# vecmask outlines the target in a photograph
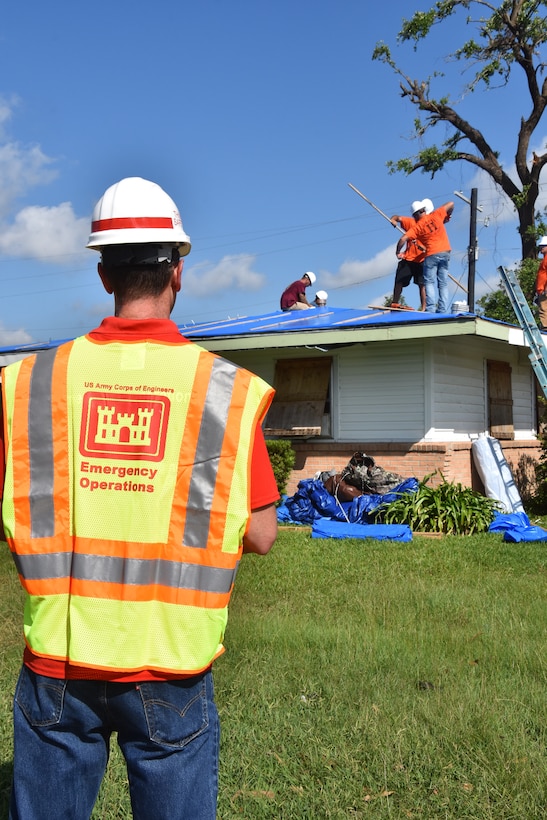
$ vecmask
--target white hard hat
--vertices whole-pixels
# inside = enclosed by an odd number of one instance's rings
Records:
[[[100,251],[107,246],[152,244],[164,246],[177,247],[181,256],[188,255],[191,247],[190,238],[184,231],[180,214],[174,202],[158,184],[138,177],[128,177],[109,187],[97,203],[93,211],[91,231],[86,247]]]
[[[414,214],[419,211],[425,210],[425,214],[430,214],[434,209],[432,201],[429,199],[425,199],[421,201],[417,200],[412,202],[411,207],[411,213]]]
[[[313,272],[309,271],[306,271],[304,275],[308,277],[312,285],[313,284],[314,284],[316,280],[316,276]]]
[[[322,300],[327,300],[328,298],[328,294],[326,291],[322,290],[318,290],[315,295],[316,298]]]
[[[541,238],[538,242],[538,247],[543,247],[547,246],[547,235],[546,235],[542,237]]]

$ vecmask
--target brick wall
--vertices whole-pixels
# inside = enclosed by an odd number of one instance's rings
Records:
[[[387,470],[401,474],[404,478],[415,477],[421,480],[427,475],[439,470],[447,481],[459,483],[482,492],[484,488],[473,463],[471,451],[471,442],[454,442],[409,444],[401,443],[351,443],[311,442],[292,442],[296,455],[295,465],[287,489],[288,496],[295,494],[299,480],[312,478],[316,472],[334,469],[338,471],[345,466],[355,451],[363,451],[374,458],[377,465]],[[506,459],[510,466],[522,496],[532,494],[535,487],[534,467],[541,452],[539,442],[535,439],[527,441],[502,441],[501,445]],[[439,475],[430,480],[430,486],[435,486],[442,481]]]

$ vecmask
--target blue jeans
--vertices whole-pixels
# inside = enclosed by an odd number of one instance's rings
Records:
[[[219,722],[214,699],[212,675],[210,671],[195,677],[168,682],[112,683],[101,681],[66,681],[37,675],[24,666],[16,688],[14,710],[14,775],[9,820],[89,820],[107,764],[111,732],[118,732],[118,743],[126,760],[133,817],[139,820],[215,820],[218,784]]]
[[[429,255],[424,259],[423,266],[423,274],[426,292],[426,312],[435,312],[435,286],[437,283],[438,289],[438,301],[436,311],[439,313],[445,313],[449,312],[448,299],[448,272],[450,256],[450,251]]]

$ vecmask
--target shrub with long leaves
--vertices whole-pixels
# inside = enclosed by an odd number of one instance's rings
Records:
[[[376,510],[376,518],[387,524],[408,524],[413,531],[435,532],[453,535],[468,535],[487,531],[497,512],[502,511],[499,501],[484,496],[470,488],[457,483],[448,482],[440,472],[442,483],[436,487],[430,487],[426,484],[437,473],[433,473],[423,478],[415,492],[402,494],[399,498],[388,504],[379,506]]]
[[[266,440],[266,445],[269,457],[273,470],[278,491],[281,497],[285,493],[292,469],[295,462],[296,454],[289,440],[278,440]]]

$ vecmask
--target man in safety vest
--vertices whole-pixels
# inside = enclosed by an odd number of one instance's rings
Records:
[[[91,333],[8,366],[2,372],[5,464],[2,505],[3,526],[26,596],[24,627],[26,647],[14,703],[14,775],[10,812],[11,820],[89,819],[107,765],[110,736],[115,731],[127,765],[133,817],[143,820],[213,820],[216,814],[219,729],[211,676],[212,662],[222,653],[228,603],[241,553],[267,554],[275,539],[277,489],[260,426],[274,393],[262,379],[186,340],[169,318],[181,285],[182,259],[191,249],[176,204],[157,184],[139,178],[125,178],[108,189],[95,207],[88,247],[100,251],[99,275],[107,292],[114,295],[115,313]]]

